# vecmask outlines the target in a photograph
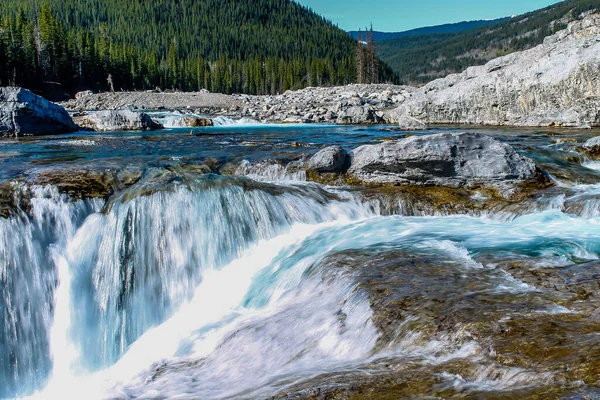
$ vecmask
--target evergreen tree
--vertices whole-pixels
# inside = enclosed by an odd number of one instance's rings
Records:
[[[104,90],[152,89],[156,87],[179,90],[197,90],[205,88],[215,92],[243,92],[255,94],[277,93],[310,85],[338,85],[356,81],[354,43],[351,37],[308,9],[288,0],[139,0],[132,2],[117,0],[48,0],[40,6],[38,0],[4,0],[0,6],[0,85],[18,85],[33,89],[40,89],[48,82],[60,83],[67,90],[73,91],[85,89]],[[398,78],[387,68],[382,79],[394,82]]]

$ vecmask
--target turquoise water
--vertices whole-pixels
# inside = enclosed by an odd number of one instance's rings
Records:
[[[458,323],[435,334],[423,328],[440,311],[427,302],[441,298],[487,315],[490,310],[508,320],[538,313],[556,315],[584,313],[557,295],[503,266],[508,261],[520,263],[522,270],[581,268],[582,274],[600,257],[600,173],[595,164],[578,156],[570,143],[555,143],[557,137],[584,141],[591,132],[572,131],[556,136],[534,130],[470,129],[493,134],[535,159],[541,167],[563,172],[552,175],[557,183],[523,212],[436,216],[429,210],[422,210],[423,216],[383,215],[353,191],[299,181],[252,182],[250,178],[189,174],[142,196],[138,190],[159,167],[202,162],[211,156],[221,162],[296,157],[314,152],[324,144],[340,144],[347,148],[404,135],[391,127],[285,126],[254,125],[172,130],[145,133],[77,134],[39,139],[0,142],[2,180],[49,168],[142,166],[146,171],[143,181],[110,199],[72,200],[52,186],[31,187],[31,209],[0,220],[0,314],[2,321],[0,340],[0,397],[85,398],[266,398],[331,372],[372,371],[381,358],[423,369],[463,360],[476,367],[473,378],[459,376],[450,368],[434,372],[442,385],[470,394],[490,390],[502,393],[551,384],[560,370],[537,370],[498,364],[483,338],[465,335]],[[380,293],[395,299],[417,298],[391,332],[386,331],[380,323]],[[468,128],[436,128],[423,134]],[[565,385],[578,386],[576,378]]]

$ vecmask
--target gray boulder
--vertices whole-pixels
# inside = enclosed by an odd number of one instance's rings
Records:
[[[314,156],[310,158],[307,164],[307,168],[318,173],[343,173],[346,166],[348,155],[346,151],[341,146],[329,146],[317,152]]]
[[[399,117],[397,122],[399,126],[400,130],[407,131],[413,131],[426,130],[428,129],[427,125],[418,119],[406,116]]]
[[[377,114],[377,110],[370,104],[359,106],[352,106],[341,110],[337,115],[338,117],[336,121],[337,124],[373,124],[382,123],[385,121]]]
[[[375,145],[365,145],[354,150],[351,155],[351,165],[348,172],[356,178],[364,182],[381,183],[429,185],[458,187],[462,185],[471,186],[528,180],[536,176],[536,168],[534,162],[520,155],[510,146],[491,137],[475,133],[441,133],[420,137],[414,136],[399,140],[386,142]]]
[[[587,141],[583,144],[583,148],[589,152],[590,153],[596,155],[600,155],[600,136],[595,136]]]
[[[0,136],[6,137],[10,136],[39,135],[57,134],[71,132],[76,130],[76,126],[66,111],[61,107],[41,97],[34,94],[26,89],[15,87],[2,87],[0,90]]]
[[[140,113],[127,110],[111,110],[109,111],[99,111],[85,116],[79,121],[79,125],[83,128],[90,129],[96,131],[108,132],[121,131],[138,131],[159,129],[163,126],[155,122],[145,113]]]

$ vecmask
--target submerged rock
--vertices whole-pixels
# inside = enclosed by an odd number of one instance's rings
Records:
[[[348,158],[347,152],[341,146],[329,146],[317,152],[314,156],[310,158],[307,164],[307,168],[318,173],[343,173],[346,166]]]
[[[586,141],[582,146],[588,154],[589,154],[596,157],[600,157],[600,136],[596,136]]]
[[[139,113],[127,110],[121,110],[115,111],[111,110],[109,111],[100,111],[85,116],[78,122],[81,127],[97,131],[108,132],[117,131],[146,130],[159,129],[163,126],[155,122],[145,113]]]
[[[429,186],[444,186],[455,187],[463,185],[470,186],[487,185],[504,182],[520,182],[535,178],[536,168],[532,160],[518,154],[511,146],[488,136],[474,133],[443,133],[419,137],[415,136],[374,145],[364,145],[354,150],[351,155],[351,165],[348,173],[362,182],[373,183],[411,184]]]
[[[58,134],[76,131],[76,126],[66,111],[61,107],[41,97],[34,94],[29,90],[17,87],[4,87],[0,89],[0,135],[6,137],[10,136],[39,135]]]
[[[594,14],[572,23],[566,29],[546,38],[543,43],[532,49],[514,53],[492,60],[485,65],[470,67],[460,74],[454,74],[431,82],[420,89],[391,113],[389,119],[394,120],[407,116],[418,118],[427,123],[456,123],[523,126],[555,126],[587,128],[600,125],[600,84],[598,80],[598,71],[600,67],[600,14]]]
[[[346,250],[328,255],[320,264],[327,270],[350,276],[359,284],[355,291],[366,294],[372,314],[371,319],[378,332],[377,348],[385,352],[386,356],[351,369],[325,372],[296,381],[271,399],[325,399],[518,398],[558,398],[578,388],[585,396],[592,391],[582,385],[596,386],[600,367],[598,330],[600,325],[597,315],[599,274],[597,262],[561,267],[540,267],[537,263],[547,263],[547,255],[522,257],[523,262],[507,265],[492,257],[471,258],[469,252],[449,241],[424,240],[423,243],[404,244],[402,249],[388,250],[378,249]]]

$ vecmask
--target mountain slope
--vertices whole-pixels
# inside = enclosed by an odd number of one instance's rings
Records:
[[[493,59],[484,65],[471,67],[459,74],[455,74],[433,81],[416,91],[395,110],[390,113],[390,120],[400,120],[405,117],[417,118],[428,123],[436,123],[549,127],[553,126],[587,128],[600,126],[600,29],[600,13],[586,16],[583,20],[570,23],[566,29],[546,38],[543,43],[533,48]]]
[[[600,0],[569,0],[495,24],[455,33],[441,33],[411,36],[381,41],[377,43],[378,55],[399,74],[402,83],[421,84],[449,74],[459,72],[470,66],[481,65],[494,58],[517,51],[531,48],[541,43],[544,38],[566,27],[569,22],[582,18],[583,14],[592,10],[600,9]]]
[[[508,17],[489,20],[484,20],[466,21],[419,28],[398,32],[386,32],[374,31],[373,37],[376,42],[391,39],[416,35],[424,35],[444,33],[455,33],[480,27],[494,24],[510,19]],[[350,31],[349,33],[356,41],[358,38],[359,31]]]
[[[77,62],[77,56],[87,52],[103,60],[82,73],[75,70],[53,75],[46,73],[45,81],[54,79],[67,84],[66,76],[75,75],[75,82],[90,81],[78,86],[105,87],[108,73],[115,89],[148,88],[157,86],[187,90],[205,88],[213,91],[259,93],[271,93],[309,85],[344,84],[354,80],[354,62],[355,42],[344,32],[308,9],[288,0],[138,0],[125,2],[121,0],[46,0],[56,34],[48,34],[45,45],[53,50],[59,47]],[[16,20],[25,18],[31,26],[39,25],[43,15],[39,0],[5,0],[0,3],[0,19],[4,16],[4,27],[5,47],[10,47],[12,38],[18,29]],[[105,66],[107,60],[117,60],[120,67],[110,72]],[[383,68],[384,79],[394,80],[392,73]],[[27,29],[24,36],[30,36],[32,29]],[[11,77],[5,73],[4,82]]]

